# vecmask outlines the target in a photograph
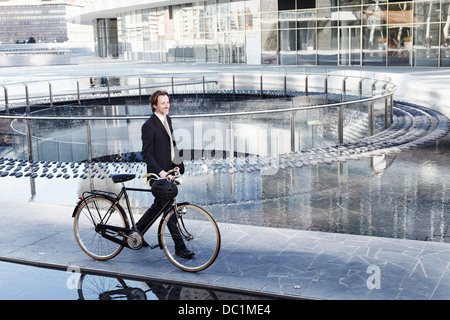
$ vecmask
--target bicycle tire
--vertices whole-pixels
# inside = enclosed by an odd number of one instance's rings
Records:
[[[104,277],[91,274],[85,274],[85,273],[80,276],[78,283],[78,292],[79,300],[114,300],[126,300],[126,295],[121,295],[117,294],[113,296],[109,296],[105,293],[120,289],[127,288],[127,286],[124,280],[120,278],[108,277]]]
[[[107,260],[113,258],[122,251],[123,245],[111,241],[103,237],[96,229],[96,224],[102,221],[105,224],[128,228],[128,222],[122,207],[118,204],[114,204],[113,199],[106,196],[93,196],[83,200],[79,205],[74,216],[74,231],[75,237],[81,249],[89,256],[98,260]]]
[[[172,264],[185,271],[191,272],[195,272],[203,270],[209,267],[216,259],[219,253],[221,244],[221,238],[219,229],[217,224],[211,215],[203,209],[197,206],[189,204],[182,204],[177,207],[178,215],[173,208],[168,214],[164,216],[160,223],[159,232],[160,243],[165,254]],[[187,249],[196,254],[190,259],[182,258],[175,253],[175,243],[169,229],[169,225],[171,219],[175,219],[177,228],[182,237]]]

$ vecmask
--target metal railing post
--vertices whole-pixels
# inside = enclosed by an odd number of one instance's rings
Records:
[[[385,106],[385,129],[387,129],[388,128],[390,124],[389,122],[389,118],[388,101],[388,97],[386,97],[384,98]]]
[[[391,94],[390,97],[390,122],[392,125],[393,121],[393,94]]]
[[[290,122],[290,132],[291,148],[291,152],[296,152],[295,143],[295,112],[293,112],[291,113]]]
[[[139,90],[139,98],[140,102],[142,98],[142,91],[141,82],[141,78],[138,78]]]
[[[9,108],[8,95],[8,91],[6,87],[4,86],[3,85],[4,90],[4,94],[5,108],[5,113],[8,114],[9,114]]]
[[[235,95],[235,75],[233,72],[232,79],[232,95],[234,101]]]
[[[26,104],[26,113],[28,114],[30,111],[29,97],[29,93],[27,84],[25,82],[24,84],[25,88]]]
[[[91,133],[91,129],[90,125],[89,120],[84,120],[86,127],[86,133],[87,141],[86,139],[87,149],[88,163],[91,163],[92,161],[92,146]]]
[[[109,77],[106,77],[107,87],[108,102],[112,101],[110,99],[110,84]]]
[[[338,136],[339,144],[342,144],[344,141],[344,105],[340,105],[342,106],[339,106],[338,115]]]
[[[229,136],[229,157],[234,157],[234,140],[233,127],[232,118],[230,115],[229,120],[228,126]]]
[[[48,82],[49,86],[49,92],[50,106],[53,107],[53,100],[52,91],[52,87],[50,82]]]
[[[308,83],[308,75],[306,75],[305,78],[305,95],[308,96],[308,90],[309,92]]]
[[[203,96],[203,100],[205,97],[206,90],[205,81],[205,77],[203,74],[202,79],[202,84]]]
[[[388,97],[384,97],[384,121],[385,125],[384,127],[386,130],[389,126],[389,120],[388,103]],[[387,84],[383,85],[383,95],[386,91],[386,85]]]
[[[379,80],[374,80],[373,84],[372,82],[371,92],[372,90],[371,95],[372,97],[374,94],[375,89],[376,91],[376,84],[378,81]]]
[[[171,86],[172,94],[174,94],[175,93],[174,88],[174,78],[172,75],[171,80]]]
[[[262,100],[263,96],[263,74],[261,74],[260,77],[260,97]]]
[[[32,161],[33,160],[32,143],[31,126],[28,119],[25,120],[26,128],[26,135],[27,147],[28,161]]]
[[[363,85],[363,83],[362,85],[364,79],[365,78],[361,79],[358,83],[358,93],[360,98],[362,95],[363,87],[362,89]]]
[[[374,101],[370,101],[369,104],[369,136],[373,136],[374,132]]]
[[[80,91],[80,87],[78,79],[77,82],[77,92],[78,104],[81,105]]]
[[[343,78],[342,83],[342,101],[346,101],[346,81],[348,77],[347,76]]]

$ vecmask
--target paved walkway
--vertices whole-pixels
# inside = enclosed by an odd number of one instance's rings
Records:
[[[71,214],[73,207],[19,202],[3,200],[0,204],[0,257],[23,260],[36,264],[53,264],[64,267],[77,267],[83,270],[101,270],[115,275],[147,277],[154,279],[213,286],[219,288],[232,288],[299,298],[324,299],[450,299],[450,244],[397,239],[258,227],[221,223],[222,239],[222,248],[217,260],[210,268],[198,273],[189,273],[179,270],[166,259],[162,251],[145,248],[135,251],[126,248],[116,257],[108,261],[97,261],[90,258],[79,248],[73,235]],[[155,243],[157,230],[151,230],[146,235],[146,241]]]

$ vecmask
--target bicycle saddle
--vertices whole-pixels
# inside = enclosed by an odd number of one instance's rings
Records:
[[[131,180],[135,178],[135,174],[113,174],[111,177],[113,182],[116,183],[124,182],[127,181]]]

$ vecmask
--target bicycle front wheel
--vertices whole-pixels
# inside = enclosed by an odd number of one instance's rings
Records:
[[[112,258],[121,252],[124,246],[111,241],[103,237],[96,228],[97,224],[104,224],[127,228],[128,224],[121,206],[117,204],[113,204],[113,200],[106,197],[99,196],[96,196],[85,199],[79,206],[74,217],[74,231],[75,237],[79,245],[84,252],[91,257],[100,260],[107,260]]]
[[[203,209],[194,205],[187,204],[178,206],[176,212],[174,209],[163,217],[160,225],[159,236],[162,247],[168,259],[176,266],[185,271],[194,272],[203,270],[210,266],[216,259],[219,253],[221,242],[220,232],[214,219]],[[181,238],[187,249],[195,254],[191,259],[183,258],[176,253],[175,243],[179,243]]]

